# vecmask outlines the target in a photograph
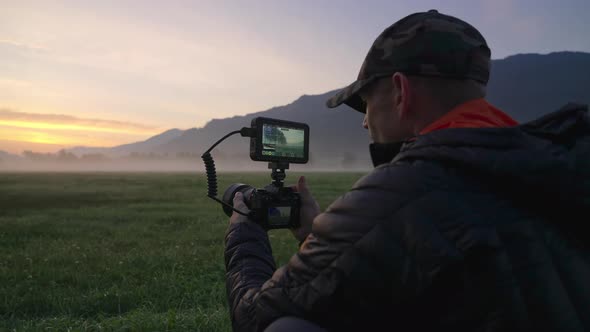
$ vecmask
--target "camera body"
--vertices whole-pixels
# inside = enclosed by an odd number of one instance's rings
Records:
[[[301,201],[300,196],[293,188],[282,186],[286,175],[285,170],[289,168],[289,163],[307,163],[309,156],[309,128],[307,124],[269,118],[259,117],[252,119],[251,128],[245,128],[246,135],[250,137],[250,158],[255,161],[267,161],[272,172],[271,177],[274,181],[262,189],[257,189],[243,183],[234,183],[227,188],[222,199],[224,212],[230,217],[233,212],[233,198],[237,192],[242,192],[246,204],[251,212],[249,216],[254,222],[259,223],[264,229],[295,228],[299,227],[299,221]]]
[[[242,192],[244,200],[251,212],[251,219],[262,226],[265,230],[285,228],[297,228],[299,225],[300,209],[301,203],[299,194],[289,187],[278,187],[272,184],[268,185],[263,189],[257,189],[245,184],[239,183],[230,185],[224,194],[223,201],[229,202],[233,202],[233,198],[237,192]],[[233,211],[228,207],[224,205],[224,212],[230,217]]]

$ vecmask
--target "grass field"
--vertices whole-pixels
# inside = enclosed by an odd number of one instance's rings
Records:
[[[227,219],[218,204],[206,197],[206,182],[204,176],[196,174],[79,173],[75,174],[51,173],[0,173],[0,331],[231,331],[225,295],[223,251],[223,240]],[[361,177],[362,173],[305,173],[312,191],[323,209]],[[269,232],[277,264],[283,264],[296,251],[297,243],[286,229]],[[271,182],[269,173],[221,174],[219,180],[220,196],[230,183],[241,182],[260,187]],[[298,173],[290,172],[286,183],[296,183]]]

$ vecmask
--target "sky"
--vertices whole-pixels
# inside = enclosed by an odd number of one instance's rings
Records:
[[[375,38],[392,23],[412,13],[432,9],[461,18],[478,28],[490,45],[493,60],[519,53],[547,53],[566,50],[590,52],[589,23],[590,0],[526,0],[370,1],[329,0],[139,1],[51,1],[3,0],[0,9],[0,150],[18,154],[27,149],[44,153],[73,146],[112,146],[143,140],[171,128],[185,129],[203,126],[210,120],[257,112],[290,103],[303,94],[319,94],[343,87],[354,81],[364,57]]]

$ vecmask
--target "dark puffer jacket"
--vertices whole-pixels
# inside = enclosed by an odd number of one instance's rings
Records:
[[[238,331],[262,330],[278,317],[289,315],[308,319],[331,331],[590,331],[590,259],[589,255],[590,175],[590,124],[586,107],[572,104],[539,120],[512,128],[449,129],[432,132],[404,145],[401,152],[391,163],[376,168],[314,220],[313,231],[287,265],[276,270],[266,232],[252,222],[231,226],[226,236],[227,289],[233,328]]]

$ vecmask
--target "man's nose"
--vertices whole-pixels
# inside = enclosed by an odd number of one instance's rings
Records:
[[[368,124],[367,115],[365,114],[362,124],[363,128],[368,129]]]

